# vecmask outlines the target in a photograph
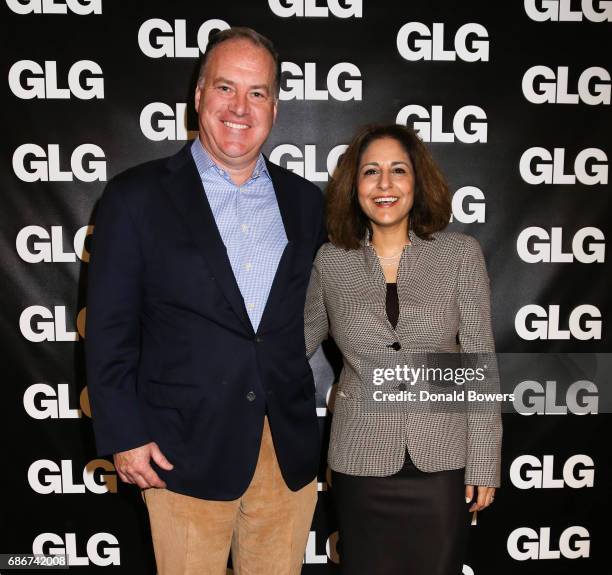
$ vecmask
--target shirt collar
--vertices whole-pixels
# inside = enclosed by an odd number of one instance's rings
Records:
[[[203,146],[199,138],[195,138],[191,147],[191,152],[201,178],[204,174],[204,173],[213,168],[223,177],[228,180],[230,180],[230,178],[226,171],[216,164],[210,155]],[[255,167],[249,181],[253,180],[261,175],[265,175],[270,181],[271,179],[264,156],[260,152]]]

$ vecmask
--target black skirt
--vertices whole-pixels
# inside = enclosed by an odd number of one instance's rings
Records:
[[[464,469],[427,473],[417,470],[407,453],[405,464],[398,473],[387,477],[369,477],[348,475],[336,472],[332,473],[332,488],[339,524],[339,548],[342,574],[350,575],[461,575],[471,515],[465,502]]]

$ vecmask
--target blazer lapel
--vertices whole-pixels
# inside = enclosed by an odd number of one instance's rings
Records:
[[[169,160],[168,165],[170,172],[162,183],[163,188],[182,217],[194,241],[200,249],[220,289],[237,315],[248,330],[253,334],[253,328],[247,313],[243,298],[234,276],[226,249],[220,235],[211,209],[205,194],[201,179],[190,152],[191,143],[188,143],[180,152]]]
[[[284,173],[273,164],[266,158],[266,164],[271,178],[286,234],[289,245],[295,238],[295,234],[297,226],[297,219],[299,216],[295,202],[292,202],[291,193],[288,187]]]
[[[296,242],[297,219],[299,215],[297,206],[291,200],[291,191],[287,184],[286,179],[282,171],[280,170],[266,158],[266,163],[272,182],[288,242],[281,257],[258,329],[258,332],[264,331],[269,318],[274,317],[275,306],[281,301],[287,286],[287,276],[290,269]]]

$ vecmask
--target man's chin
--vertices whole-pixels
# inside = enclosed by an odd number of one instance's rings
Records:
[[[232,145],[225,147],[221,150],[224,156],[228,159],[236,161],[236,160],[245,159],[250,156],[257,155],[254,152],[254,148],[250,146],[240,145]]]

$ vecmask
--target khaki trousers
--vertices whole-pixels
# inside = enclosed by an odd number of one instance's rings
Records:
[[[204,500],[158,488],[145,489],[143,494],[149,514],[158,575],[225,575],[230,547],[235,575],[296,575],[300,573],[306,544],[317,498],[317,484],[315,480],[297,492],[291,491],[285,484],[276,458],[268,421],[266,416],[258,461],[253,478],[245,493],[238,500],[228,501]]]

